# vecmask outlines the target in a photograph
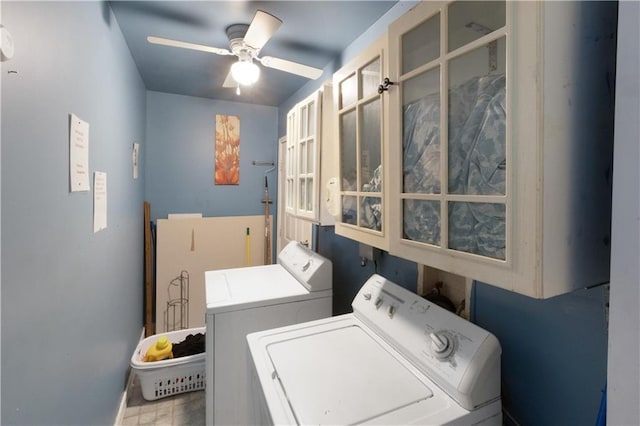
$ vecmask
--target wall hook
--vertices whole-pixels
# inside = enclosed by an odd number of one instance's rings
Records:
[[[261,161],[253,160],[252,163],[252,165],[257,166],[274,166],[274,161]]]

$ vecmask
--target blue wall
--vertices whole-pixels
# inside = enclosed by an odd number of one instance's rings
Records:
[[[145,89],[116,22],[106,2],[2,2],[3,23],[12,33],[16,47],[15,59],[3,64],[2,83],[2,378],[2,424],[31,425],[113,424],[125,383],[129,360],[141,332],[143,297],[143,264],[142,215],[144,179],[132,180],[132,143],[139,142],[144,153]],[[90,123],[90,171],[106,171],[108,179],[108,229],[92,233],[93,192],[69,193],[69,117],[72,112]]]
[[[417,268],[416,263],[381,252],[381,258],[376,263],[368,261],[362,266],[359,254],[359,244],[352,240],[335,234],[333,226],[323,226],[317,228],[316,248],[318,253],[332,260],[333,268],[333,314],[337,315],[352,312],[351,304],[358,291],[372,274],[377,273],[416,293],[417,283]]]
[[[278,109],[274,107],[254,105],[161,93],[149,91],[147,97],[146,199],[151,203],[152,218],[166,218],[168,213],[201,213],[205,216],[232,216],[264,214],[264,176],[271,166],[254,166],[251,161],[277,161],[277,131]],[[215,137],[215,114],[234,115],[240,116],[240,185],[214,185]],[[268,174],[270,198],[277,200],[277,176],[275,169]],[[272,207],[271,212],[275,215],[276,209]]]
[[[595,422],[606,378],[607,350],[607,326],[605,310],[605,287],[582,290],[545,300],[538,300],[516,294],[488,285],[476,282],[472,297],[472,316],[478,325],[492,332],[500,341],[502,348],[503,404],[508,411],[520,424],[559,425],[591,425]]]

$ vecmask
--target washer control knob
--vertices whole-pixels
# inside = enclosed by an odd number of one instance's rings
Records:
[[[451,356],[454,350],[454,343],[451,337],[447,333],[441,332],[436,332],[434,333],[430,333],[429,335],[431,342],[431,349],[436,358],[443,360]]]
[[[312,263],[311,259],[309,259],[302,267],[302,271],[305,272],[308,270]]]
[[[374,304],[377,310],[378,309],[379,309],[383,303],[383,300],[381,298],[377,298],[375,302],[374,303]]]
[[[368,301],[369,300],[370,300],[372,296],[371,293],[364,293],[363,295],[364,299]]]
[[[391,304],[388,308],[388,314],[389,318],[393,318],[394,315],[396,310],[396,307],[392,305]]]

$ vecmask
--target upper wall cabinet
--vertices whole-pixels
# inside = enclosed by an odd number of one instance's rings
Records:
[[[335,233],[388,251],[389,234],[387,208],[387,156],[385,128],[384,122],[387,114],[387,97],[378,93],[378,87],[386,72],[386,37],[383,37],[334,74],[333,84],[334,94],[334,108],[336,119],[340,181],[340,213],[335,225]]]
[[[459,1],[455,2],[422,2],[388,27],[389,77],[394,84],[389,90],[389,182],[390,250],[391,254],[537,298],[546,298],[609,280],[611,181],[616,33],[616,4],[612,2],[537,2]],[[358,184],[367,184],[365,176],[358,175]],[[360,124],[360,116],[351,121]]]
[[[332,93],[330,84],[325,84],[322,89],[318,90],[291,109],[287,115],[287,132],[285,166],[285,209],[288,214],[325,225],[332,225],[334,221],[333,217],[328,213],[324,200],[327,195],[324,188],[329,177],[334,175],[335,162],[331,137],[333,133],[331,112],[332,108]]]

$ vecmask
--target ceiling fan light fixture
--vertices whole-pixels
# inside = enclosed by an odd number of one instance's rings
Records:
[[[231,72],[232,76],[237,83],[241,85],[248,86],[252,85],[257,81],[259,77],[260,71],[259,67],[251,61],[245,61],[241,60],[234,63],[231,67]]]

